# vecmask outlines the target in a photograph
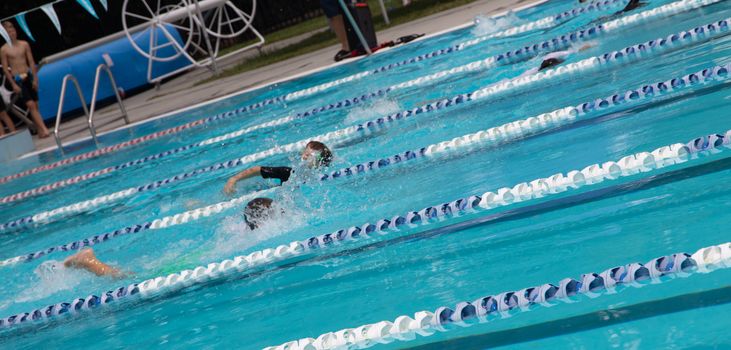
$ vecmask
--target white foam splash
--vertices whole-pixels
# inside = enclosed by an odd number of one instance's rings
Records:
[[[514,26],[521,20],[513,12],[509,12],[505,15],[497,18],[481,15],[476,16],[474,20],[475,25],[471,33],[475,36],[484,36],[492,34]]]
[[[42,299],[64,290],[71,290],[82,283],[82,282],[89,274],[79,270],[67,268],[63,266],[63,262],[52,260],[48,260],[40,264],[33,272],[36,278],[31,279],[32,286],[23,290],[13,301],[17,303],[32,301]]]
[[[401,111],[401,106],[395,100],[387,99],[379,99],[371,103],[365,104],[351,109],[344,121],[344,124],[351,125],[362,121],[369,120],[385,115],[389,115]]]
[[[256,245],[292,231],[294,229],[302,226],[307,223],[306,217],[303,212],[292,205],[286,199],[278,199],[275,203],[275,210],[266,220],[260,223],[257,229],[251,230],[245,222],[242,213],[238,212],[224,219],[215,234],[212,240],[212,247],[208,252],[203,255],[203,261],[209,261],[212,259],[219,259],[239,254]]]

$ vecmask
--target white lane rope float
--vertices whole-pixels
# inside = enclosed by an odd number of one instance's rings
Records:
[[[461,155],[465,152],[492,146],[500,145],[559,128],[611,112],[615,112],[620,108],[627,108],[667,97],[675,97],[683,91],[690,91],[699,86],[711,87],[723,84],[728,81],[731,64],[703,69],[697,72],[653,84],[645,84],[638,88],[587,102],[531,117],[514,121],[424,147],[403,152],[388,157],[372,160],[319,175],[321,181],[332,180],[364,174],[388,168],[414,160],[431,158],[440,160],[453,155]]]
[[[0,178],[0,184],[30,175],[93,158],[164,136],[177,133],[183,130],[218,120],[232,117],[242,113],[258,109],[266,106],[296,99],[300,97],[307,96],[344,83],[360,79],[366,76],[408,64],[418,62],[441,55],[459,51],[462,43],[446,49],[439,50],[402,61],[398,63],[380,67],[372,71],[366,71],[319,85],[315,87],[268,99],[231,111],[225,112],[141,137],[68,158]],[[624,0],[612,0],[610,1],[597,1],[557,16],[570,17],[589,11],[585,8],[590,6],[601,7],[605,2],[613,4]],[[518,26],[522,29],[515,31],[521,33],[544,25],[553,20],[543,19]]]
[[[333,171],[319,176],[320,181],[332,180],[366,174],[385,169],[414,160],[425,159],[443,159],[449,156],[488,146],[495,146],[523,139],[527,137],[588,119],[596,115],[602,115],[610,111],[616,112],[616,107],[628,107],[646,102],[650,98],[659,98],[667,96],[675,96],[682,91],[702,85],[719,84],[726,82],[731,64],[724,66],[717,66],[661,82],[644,85],[638,88],[574,106],[560,109],[533,117],[522,119],[424,147],[399,153],[390,157],[377,159]],[[268,190],[245,196],[230,202],[224,202],[151,222],[130,225],[119,230],[35,252],[0,261],[0,267],[12,265],[21,262],[28,262],[54,252],[75,250],[106,241],[119,235],[166,227],[168,222],[176,224],[187,222],[187,218],[195,218],[209,216],[231,207],[244,200],[263,195]],[[155,222],[163,224],[158,226]]]
[[[616,107],[627,107],[645,102],[650,98],[660,98],[666,96],[676,96],[679,92],[702,85],[726,83],[731,64],[724,66],[717,66],[661,82],[644,85],[638,88],[574,106],[560,109],[533,117],[522,119],[424,147],[399,153],[390,157],[377,159],[333,171],[319,176],[320,181],[332,180],[365,174],[385,169],[414,160],[423,159],[442,159],[449,156],[488,146],[495,146],[511,142],[588,119],[595,115],[602,115],[610,111],[616,112]],[[140,232],[150,229],[163,228],[173,224],[187,223],[190,218],[206,217],[220,212],[248,199],[263,195],[270,190],[265,190],[230,201],[223,202],[154,221],[131,225],[118,230],[35,252],[0,261],[0,267],[13,265],[20,262],[29,262],[53,252],[76,250],[109,240],[120,235]]]
[[[24,262],[29,262],[56,252],[65,252],[78,250],[108,241],[114,238],[144,232],[150,230],[156,230],[184,224],[215,215],[245,203],[254,198],[267,195],[275,189],[269,189],[251,193],[229,200],[199,208],[141,223],[133,224],[119,229],[96,235],[83,239],[52,247],[32,253],[14,257],[3,260],[0,260],[0,268],[12,266]]]
[[[527,60],[542,53],[564,49],[575,43],[592,39],[605,32],[603,24],[563,35],[535,44],[453,68],[417,78],[382,89],[323,106],[313,108],[307,111],[279,118],[271,121],[258,124],[198,142],[131,161],[51,183],[0,198],[0,204],[12,202],[35,196],[85,181],[120,170],[152,161],[200,147],[211,145],[234,139],[258,130],[285,125],[293,121],[313,116],[323,112],[352,106],[377,97],[381,97],[391,92],[436,81],[447,76],[480,70]],[[634,15],[626,19],[619,19],[608,22],[609,26],[614,30],[627,27],[663,16],[690,10],[723,0],[715,0],[700,2],[696,0],[682,0]],[[206,124],[213,121],[231,117],[252,109],[248,107],[234,112],[222,113],[216,116],[204,119],[198,124]]]
[[[644,264],[632,263],[611,268],[599,273],[584,273],[577,279],[565,278],[554,284],[548,283],[540,285],[478,298],[470,302],[465,301],[457,303],[454,307],[440,307],[432,311],[418,311],[412,315],[400,315],[392,321],[383,321],[326,333],[313,338],[305,338],[266,348],[263,350],[303,350],[362,349],[398,341],[406,342],[415,339],[417,335],[427,337],[438,333],[471,326],[481,323],[493,322],[542,307],[551,307],[563,303],[574,303],[584,298],[593,299],[605,294],[613,294],[623,289],[631,287],[639,288],[651,283],[655,284],[677,278],[685,278],[697,273],[708,273],[717,269],[731,268],[731,243],[726,243],[702,248],[692,254],[684,253],[676,253],[655,258]]]
[[[372,70],[365,71],[343,78],[330,82],[325,83],[285,95],[283,100],[288,101],[322,92],[331,88],[369,76],[387,71],[404,66],[447,54],[457,52],[491,39],[514,36],[536,30],[551,28],[572,18],[580,15],[597,11],[611,10],[624,7],[628,1],[622,0],[608,0],[604,1],[594,1],[588,4],[580,6],[557,15],[549,16],[501,31],[456,44],[449,47],[437,50],[397,62],[382,66]]]
[[[299,151],[309,142],[315,140],[326,143],[341,143],[371,134],[373,130],[383,130],[398,122],[426,113],[438,111],[472,101],[493,97],[501,98],[521,88],[529,88],[547,82],[583,72],[595,71],[603,67],[612,67],[612,63],[623,64],[632,59],[646,59],[652,57],[651,53],[656,54],[679,48],[687,44],[727,34],[729,27],[729,19],[716,22],[653,40],[556,68],[494,84],[470,93],[455,96],[352,126],[245,156],[240,158],[222,162],[143,185],[126,189],[84,201],[6,222],[0,225],[0,233],[17,230],[31,225],[46,224],[67,216],[76,214],[132,196],[138,193],[148,191],[204,173],[237,167],[267,158],[275,155]],[[666,84],[658,85],[658,92],[669,89],[679,88],[706,78],[711,73],[706,72],[701,76],[688,76],[693,81],[672,80],[670,88]],[[719,68],[717,72],[711,72],[714,78],[727,79],[728,68]],[[631,94],[628,98],[633,99],[636,94]],[[618,96],[617,100],[622,100],[625,96]]]
[[[178,291],[191,286],[238,275],[245,275],[272,265],[302,257],[316,250],[323,251],[358,241],[370,239],[391,233],[397,235],[408,227],[416,227],[428,225],[453,217],[558,195],[567,192],[652,171],[656,169],[669,168],[699,157],[712,157],[731,147],[728,136],[714,134],[706,137],[699,137],[685,144],[680,143],[668,145],[649,152],[642,152],[624,157],[616,162],[612,161],[588,166],[581,170],[575,170],[518,184],[511,188],[506,187],[479,195],[473,195],[408,213],[378,220],[374,223],[368,223],[286,244],[253,252],[249,254],[164,276],[153,278],[102,293],[55,304],[28,312],[7,317],[0,321],[0,329],[26,325],[36,325],[53,319],[96,309],[105,305],[131,300],[151,298]],[[725,135],[731,136],[731,129]],[[704,253],[699,256],[713,256]]]

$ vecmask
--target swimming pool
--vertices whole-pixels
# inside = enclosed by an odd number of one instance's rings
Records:
[[[60,163],[57,155],[45,154],[2,167],[0,192],[1,236],[0,343],[15,348],[76,346],[148,347],[166,344],[178,347],[313,348],[362,347],[487,348],[612,347],[677,348],[727,345],[728,274],[730,248],[725,230],[730,167],[727,108],[730,40],[728,26],[731,9],[725,1],[654,1],[618,19],[599,19],[624,7],[621,1],[583,4],[553,1],[424,40],[314,74],[242,94],[101,138],[105,154],[95,154],[89,145],[80,144]],[[326,170],[277,187],[265,180],[242,182],[233,198],[221,192],[227,178],[251,164],[273,165],[297,163],[299,149],[313,137],[334,147],[335,163]],[[121,280],[94,277],[78,271],[41,272],[39,266],[90,244],[101,259],[133,274]],[[250,232],[240,215],[243,204],[256,196],[270,196],[282,204],[287,215]],[[540,64],[542,54],[588,42],[594,46],[570,57],[564,64],[531,76],[516,78],[523,72]],[[157,135],[123,147],[115,145],[143,135]]]

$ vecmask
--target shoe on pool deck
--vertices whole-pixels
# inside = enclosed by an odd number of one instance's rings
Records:
[[[348,58],[352,56],[352,53],[348,51],[344,50],[340,50],[334,57],[334,61],[338,62],[344,59]]]

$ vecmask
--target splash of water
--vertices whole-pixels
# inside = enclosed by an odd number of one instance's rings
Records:
[[[482,15],[478,15],[474,20],[475,25],[471,33],[475,36],[485,36],[515,26],[521,19],[518,17],[511,11],[504,15],[496,18]]]
[[[274,209],[265,221],[258,223],[258,228],[253,230],[248,227],[243,218],[242,214],[238,212],[224,219],[212,239],[212,247],[202,257],[203,261],[225,258],[244,253],[253,246],[285,234],[306,224],[308,215],[288,198],[289,191],[281,191],[274,205]]]
[[[45,298],[63,290],[71,290],[81,284],[85,279],[89,277],[87,273],[77,270],[64,267],[62,262],[52,260],[48,260],[40,264],[33,272],[35,276],[31,280],[32,286],[23,290],[13,302],[23,302],[32,301]]]
[[[350,125],[363,121],[373,119],[380,116],[383,116],[395,113],[401,110],[400,105],[395,100],[387,99],[379,99],[367,104],[351,109],[344,121],[345,124]]]

